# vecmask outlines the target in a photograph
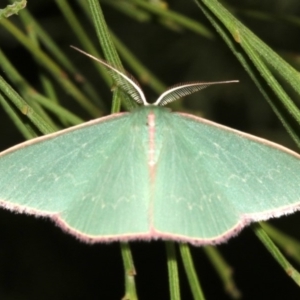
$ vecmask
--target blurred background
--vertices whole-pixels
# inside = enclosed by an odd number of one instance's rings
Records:
[[[193,1],[181,0],[149,1],[165,7],[199,23],[203,29],[203,33],[191,30],[169,18],[141,9],[138,15],[132,7],[131,1],[103,1],[101,3],[108,26],[123,44],[134,54],[136,58],[166,86],[182,82],[201,81],[240,80],[238,84],[216,86],[181,100],[172,108],[207,118],[218,123],[277,142],[297,151],[295,145],[243,68]],[[121,299],[124,291],[123,268],[119,243],[87,245],[64,233],[47,219],[30,217],[0,210],[0,299],[8,300],[13,299]],[[247,228],[237,237],[217,247],[233,270],[235,283],[243,299],[299,299],[300,290],[278,265],[254,234],[251,228]],[[247,1],[230,0],[221,2],[240,20],[275,51],[295,68],[299,69],[300,31],[300,2],[296,0],[281,0]],[[28,1],[27,9],[81,73],[93,84],[101,100],[99,117],[110,113],[112,92],[87,58],[70,48],[70,45],[81,47],[76,34],[68,24],[57,4],[59,0]],[[139,299],[168,299],[168,278],[164,242],[131,242],[137,272],[136,281]],[[24,47],[0,22],[0,48],[26,80],[38,91],[42,91],[39,74],[42,68]],[[221,281],[207,257],[201,248],[191,247],[194,261],[206,299],[233,299],[224,290]],[[0,108],[0,151],[25,140],[4,110]],[[56,93],[62,105],[85,120],[93,118],[74,101],[68,91],[56,84]],[[299,240],[299,212],[270,222]],[[95,31],[81,7],[76,1],[68,1],[92,41],[100,49]],[[149,102],[155,101],[159,92],[149,86],[147,76],[136,76],[128,63],[124,62],[125,68],[139,79]],[[180,265],[182,299],[192,299],[182,265]],[[23,31],[18,15],[13,15],[8,19]],[[0,65],[0,75],[10,82],[8,77]],[[0,10],[11,2],[0,0]],[[122,5],[128,3],[128,11]]]

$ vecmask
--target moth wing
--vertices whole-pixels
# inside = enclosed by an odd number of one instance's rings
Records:
[[[164,119],[164,125],[160,132],[163,137],[163,143],[157,163],[156,170],[154,202],[154,227],[158,237],[188,242],[200,245],[220,243],[226,240],[252,221],[264,220],[292,212],[300,208],[300,156],[293,152],[279,145],[267,141],[188,114],[168,114]]]
[[[129,114],[118,114],[93,121],[56,133],[31,140],[7,150],[0,155],[0,205],[16,211],[48,216],[55,220],[62,228],[74,234],[79,238],[88,241],[103,241],[127,239],[128,236],[143,234],[149,230],[148,217],[148,198],[149,190],[148,183],[147,154],[140,137],[140,127],[133,124]]]

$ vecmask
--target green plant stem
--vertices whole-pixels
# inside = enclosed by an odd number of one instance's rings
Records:
[[[212,39],[215,35],[208,29],[203,25],[202,25],[198,22],[191,19],[181,14],[175,12],[168,9],[163,8],[160,6],[147,1],[139,0],[130,0],[130,2],[143,8],[147,11],[149,11],[158,15],[164,18],[171,20],[179,25],[207,38]]]
[[[176,251],[174,242],[165,241],[167,242],[165,242],[167,257],[167,263],[168,269],[169,281],[170,299],[173,300],[180,300],[180,291],[179,282],[178,269],[176,255]]]
[[[138,299],[136,291],[135,282],[135,277],[136,273],[131,253],[130,247],[128,243],[120,243],[121,250],[124,267],[125,276],[125,294],[122,300],[136,300]]]
[[[102,0],[102,2],[113,7],[118,10],[122,13],[136,20],[136,21],[143,22],[149,21],[151,18],[150,14],[140,9],[139,9],[133,4],[129,2],[123,1],[119,1],[115,0],[115,1]]]
[[[67,124],[73,125],[77,125],[82,123],[85,121],[71,112],[67,109],[64,108],[58,104],[45,97],[40,94],[35,92],[33,90],[30,97],[42,106],[46,108],[50,111],[54,113],[58,116],[62,117],[66,120]]]
[[[258,223],[253,223],[252,227],[256,235],[268,250],[274,258],[284,270],[287,274],[288,276],[292,278],[297,285],[300,286],[300,275],[298,271],[289,263],[269,237],[263,229],[261,225]]]
[[[3,69],[7,73],[8,77],[13,83],[20,91],[22,97],[26,99],[28,104],[33,108],[35,112],[39,114],[43,121],[48,123],[54,130],[58,130],[57,126],[52,120],[44,111],[42,108],[44,107],[53,112],[57,114],[58,117],[65,118],[67,125],[76,125],[84,121],[69,111],[60,106],[58,103],[51,101],[47,98],[36,91],[19,73],[11,64],[8,60],[4,54],[0,49],[0,62]]]
[[[285,233],[266,222],[261,222],[260,224],[261,226],[265,231],[275,242],[278,245],[284,250],[285,254],[292,258],[300,264],[300,243],[297,239],[293,238]]]
[[[0,93],[0,103],[7,114],[12,120],[25,139],[30,139],[34,137],[32,134],[24,124],[24,121],[23,123],[18,115],[8,103]]]
[[[238,40],[239,38],[238,36],[234,36],[233,34],[228,32],[223,26],[219,24],[219,20],[200,0],[195,0],[198,5],[208,19],[216,29],[231,50],[243,66],[260,91],[279,119],[296,144],[300,147],[300,140],[298,136],[296,131],[291,124],[286,118],[282,109],[276,102],[274,98],[275,97],[270,88],[266,87],[262,81],[260,75],[250,61],[247,53],[241,50],[240,45],[234,38]],[[273,56],[273,51],[271,49],[270,56]],[[255,54],[253,59],[257,59],[257,55]],[[263,48],[264,43],[261,41]],[[274,57],[277,57],[276,53]]]
[[[43,134],[47,134],[56,131],[43,120],[25,101],[1,76],[0,78],[0,89],[14,104],[19,110],[22,113],[28,117],[33,123]]]
[[[203,248],[206,254],[209,258],[214,267],[222,281],[223,281],[224,289],[233,299],[239,299],[241,298],[241,294],[236,285],[233,279],[233,274],[232,269],[226,262],[215,247],[209,246],[203,247]]]
[[[88,0],[93,21],[100,44],[106,58],[109,63],[114,66],[121,70],[123,70],[122,65],[116,50],[110,36],[101,7],[98,0]],[[122,100],[123,93],[118,89],[116,89],[113,94],[112,107],[111,111],[114,113],[119,112]],[[127,101],[125,96],[124,101],[128,108],[134,108],[132,101]]]
[[[20,17],[24,24],[25,29],[27,32],[28,37],[29,37],[33,44],[40,48],[40,46],[37,32],[36,31],[34,26],[32,26],[31,20],[27,13],[24,14],[24,10],[20,15]],[[31,101],[29,102],[35,110],[39,113],[41,117],[49,123],[53,128],[57,129],[57,126],[42,106],[39,105],[37,101]],[[48,89],[46,90],[49,91],[51,90],[51,96],[55,96],[54,87],[51,81],[49,80],[47,75],[43,72],[42,67],[39,75],[42,85],[47,84]],[[26,94],[32,94],[32,90],[35,90],[31,87],[29,92],[28,89],[29,85],[24,79],[24,86],[27,88],[24,88],[24,93],[26,90]],[[48,96],[45,90],[44,91],[47,97],[57,104],[58,102],[56,97],[52,98],[49,97],[49,93]],[[37,65],[40,65],[39,61],[34,57],[35,61],[36,61]],[[12,71],[13,67],[11,66],[9,71],[9,75]],[[26,100],[31,99],[30,98],[23,95]],[[14,69],[14,73],[18,73],[18,71]],[[15,80],[15,84],[19,82],[18,80]],[[19,73],[18,75],[19,79],[21,77]],[[63,118],[62,121],[64,122]]]
[[[37,36],[39,41],[47,50],[51,55],[51,56],[55,58],[63,68],[67,70],[76,81],[80,82],[80,86],[81,90],[87,94],[89,98],[93,100],[94,103],[97,103],[97,105],[101,105],[102,103],[100,99],[99,95],[91,85],[87,81],[81,80],[82,76],[81,76],[79,71],[73,64],[69,59],[67,55],[65,55],[61,49],[53,40],[49,35],[39,24],[30,13],[29,10],[23,10],[20,14],[20,18],[21,18],[27,31],[33,31]]]
[[[188,278],[188,280],[193,297],[194,300],[204,300],[205,298],[195,269],[189,247],[187,244],[180,244],[179,247],[184,267],[186,273]]]
[[[0,24],[7,30],[33,54],[52,74],[54,79],[63,86],[64,90],[73,95],[76,100],[93,116],[98,116],[100,113],[99,109],[90,102],[82,93],[68,78],[63,70],[42,51],[38,47],[32,43],[32,41],[21,32],[16,26],[6,19],[0,20]]]
[[[81,44],[87,52],[91,54],[96,57],[100,57],[100,53],[99,53],[89,37],[89,36],[85,29],[83,28],[82,23],[78,19],[76,15],[67,0],[56,0],[57,5],[63,14],[65,18],[69,24],[71,29],[79,40]],[[102,65],[98,63],[93,61],[94,65],[101,76],[104,80],[106,84],[110,87],[112,81],[106,70]],[[85,12],[88,11],[86,3],[81,5],[85,8]]]
[[[245,51],[254,64],[279,98],[282,99],[282,102],[294,118],[300,123],[300,111],[288,96],[284,90],[271,73],[265,63],[266,62],[276,70],[280,70],[282,75],[300,96],[300,89],[298,77],[298,72],[287,63],[269,47],[239,21],[223,6],[217,0],[201,0],[209,9],[224,25],[231,33],[237,42]],[[194,0],[200,5],[200,0]],[[252,56],[255,51],[258,55]],[[258,59],[259,56],[262,57]]]

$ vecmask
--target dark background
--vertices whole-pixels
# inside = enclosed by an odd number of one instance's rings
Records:
[[[139,23],[123,15],[109,6],[102,4],[107,22],[114,32],[146,66],[168,85],[189,81],[212,81],[238,79],[241,83],[212,88],[183,100],[186,109],[222,124],[275,141],[291,148],[296,149],[288,135],[245,72],[220,38],[215,33],[215,39],[209,40],[182,28],[175,31],[161,24],[160,19],[155,16],[147,23]],[[0,299],[121,299],[124,291],[123,268],[119,243],[87,245],[64,233],[48,220],[19,215],[1,210],[0,215]],[[298,299],[300,295],[299,288],[283,271],[255,236],[251,228],[247,228],[237,237],[218,247],[223,256],[232,267],[236,283],[242,294],[244,299]],[[239,1],[227,1],[235,10],[236,16],[297,69],[300,43],[299,34],[300,28],[290,22],[279,19],[277,15],[293,15],[299,18],[300,6],[299,0]],[[136,281],[139,299],[168,299],[168,278],[164,243],[160,241],[130,243],[137,272]],[[75,35],[70,29],[52,0],[29,1],[28,8],[41,24],[46,29],[85,76],[92,80],[103,98],[107,99],[105,114],[109,113],[111,96],[109,90],[85,59],[68,47],[71,45],[80,46]],[[0,46],[19,71],[36,89],[40,88],[38,78],[39,68],[29,53],[0,26]],[[195,264],[207,299],[230,299],[224,291],[221,282],[201,248],[191,247]],[[0,108],[0,151],[24,140],[4,111]],[[202,22],[211,30],[214,31],[194,3],[186,0],[168,1],[170,8]],[[291,216],[271,221],[277,226],[299,239],[299,212]],[[87,120],[90,118],[82,110],[71,102],[68,93],[58,88],[63,105]],[[184,271],[180,262],[180,275],[182,291],[182,299],[192,299]],[[90,37],[97,43],[95,31],[89,24],[78,7],[74,5],[75,10],[90,33]],[[145,92],[150,102],[158,96],[146,86]],[[10,18],[18,24],[18,17],[14,16]],[[0,9],[6,5],[3,0],[0,3]],[[0,75],[4,76],[0,65]]]

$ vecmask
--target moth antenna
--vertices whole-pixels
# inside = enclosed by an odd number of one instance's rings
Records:
[[[162,106],[174,101],[183,97],[199,91],[212,85],[221,84],[233,83],[240,82],[237,80],[233,80],[231,81],[207,82],[193,82],[182,84],[178,84],[173,86],[169,88],[163,93],[160,96],[153,105]]]
[[[119,88],[120,88],[125,92],[135,101],[146,106],[149,105],[141,88],[139,84],[135,78],[130,74],[128,73],[126,74],[120,70],[112,66],[107,62],[101,59],[97,58],[86,52],[76,47],[71,45],[72,48],[85,55],[100,63],[105,66]]]

